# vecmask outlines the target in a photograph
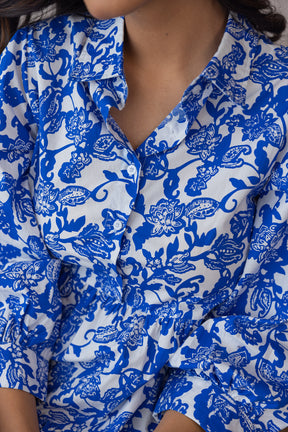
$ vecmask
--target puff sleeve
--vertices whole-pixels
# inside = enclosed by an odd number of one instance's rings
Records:
[[[10,43],[2,55],[0,67],[1,72],[0,83],[0,258],[0,386],[25,390],[42,399],[45,397],[46,391],[48,364],[55,341],[61,309],[61,303],[57,285],[60,268],[60,262],[50,256],[42,240],[33,203],[33,186],[37,178],[37,153],[39,149],[37,138],[37,84],[30,75],[33,68],[27,68],[27,53],[29,46],[25,29],[21,30]],[[33,89],[30,83],[34,83]]]
[[[156,414],[171,409],[181,412],[197,422],[208,432],[268,431],[276,432],[288,426],[288,193],[288,157],[287,152],[281,163],[277,163],[268,183],[262,191],[258,200],[249,252],[242,275],[234,289],[231,297],[217,307],[186,340],[170,359],[170,376],[156,407]]]

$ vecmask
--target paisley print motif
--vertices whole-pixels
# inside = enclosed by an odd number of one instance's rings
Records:
[[[111,107],[123,108],[127,97],[127,86],[123,70],[124,18],[98,22],[88,17],[63,16],[18,30],[0,60],[0,386],[26,390],[37,397],[41,432],[142,432],[155,430],[163,411],[173,408],[193,419],[209,432],[276,432],[288,425],[288,179],[288,60],[287,49],[274,46],[259,34],[241,17],[230,15],[225,33],[218,50],[201,75],[190,84],[179,104],[135,152],[109,113]]]

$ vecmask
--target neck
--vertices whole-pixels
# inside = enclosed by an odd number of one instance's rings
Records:
[[[127,62],[131,62],[140,70],[151,70],[162,75],[165,70],[173,68],[175,73],[181,72],[182,76],[185,71],[191,75],[196,75],[202,71],[192,69],[194,64],[200,65],[204,68],[215,52],[220,42],[226,25],[227,11],[215,0],[150,0],[134,12],[125,17],[126,29],[125,52]]]

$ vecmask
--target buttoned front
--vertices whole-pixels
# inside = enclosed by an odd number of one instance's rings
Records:
[[[258,34],[240,17],[231,15],[219,49],[201,75],[192,82],[175,108],[135,151],[110,114],[110,107],[123,108],[128,94],[123,68],[124,18],[98,22],[88,17],[66,16],[19,30],[1,58],[0,213],[1,260],[0,287],[0,370],[2,386],[24,389],[37,396],[41,431],[153,431],[162,412],[171,409],[182,412],[210,431],[276,431],[288,424],[287,396],[288,388],[287,320],[288,230],[287,169],[288,52],[286,48],[274,46]]]

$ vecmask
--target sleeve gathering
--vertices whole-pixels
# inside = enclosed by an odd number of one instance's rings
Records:
[[[287,426],[288,420],[288,314],[287,310],[288,302],[287,281],[288,269],[288,200],[287,190],[288,182],[288,157],[286,153],[282,162],[277,163],[269,181],[258,199],[250,248],[243,272],[231,298],[218,306],[184,342],[169,361],[170,375],[155,410],[156,416],[166,410],[171,409],[181,412],[197,422],[208,432],[218,432],[247,430],[276,432]]]
[[[41,399],[45,398],[47,384],[48,364],[57,335],[57,330],[61,313],[61,303],[57,285],[60,269],[60,261],[51,257],[42,239],[33,205],[33,186],[37,172],[34,157],[37,150],[37,121],[33,113],[38,102],[34,92],[34,108],[29,101],[28,77],[24,59],[26,52],[25,31],[17,32],[18,41],[13,40],[1,56],[0,101],[0,260],[0,386],[24,390]]]

